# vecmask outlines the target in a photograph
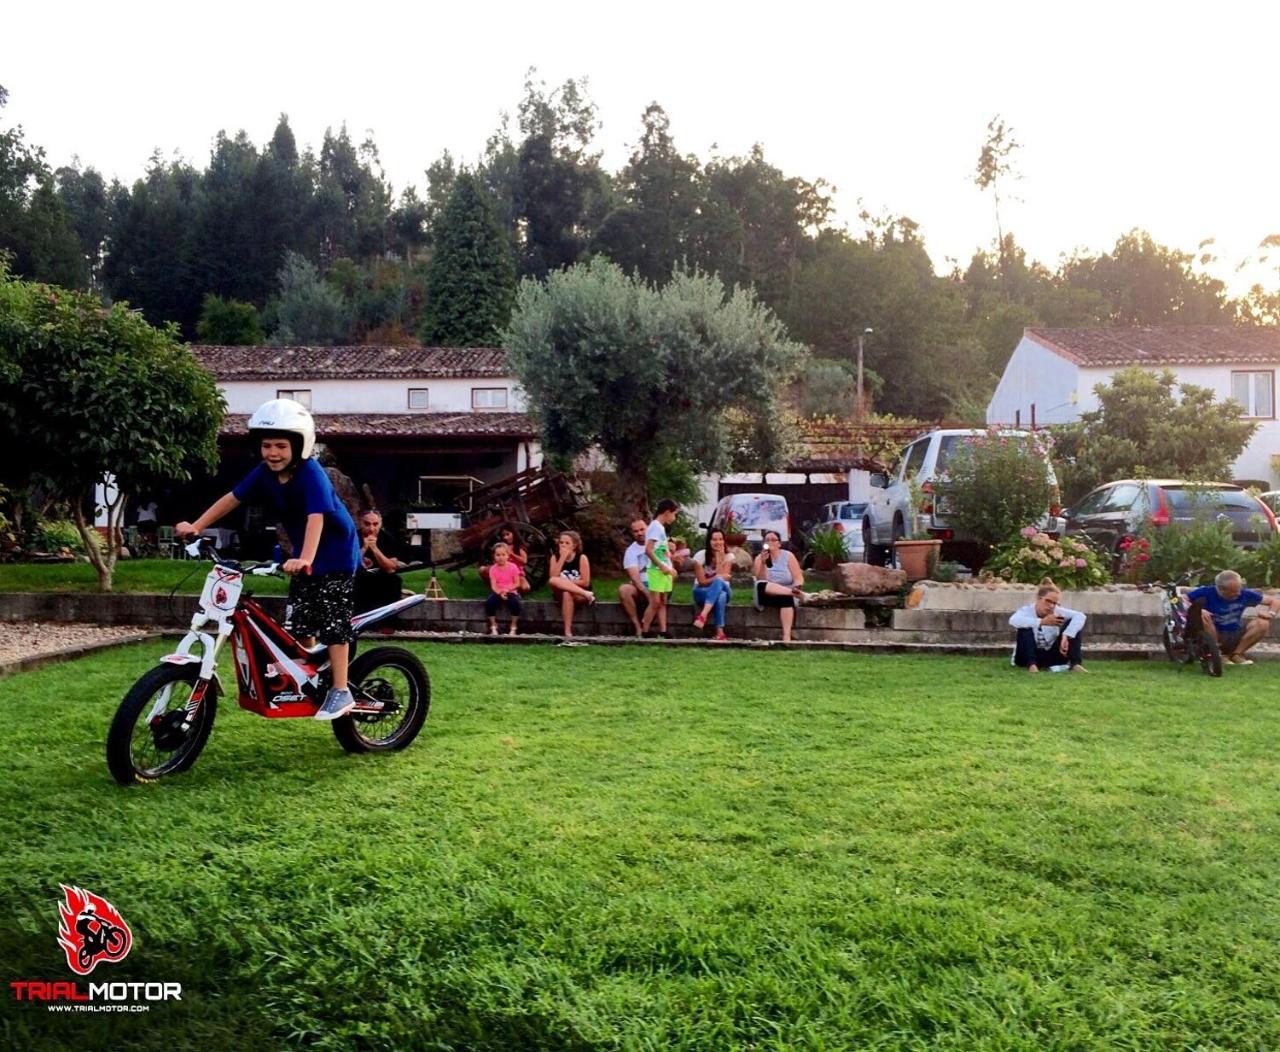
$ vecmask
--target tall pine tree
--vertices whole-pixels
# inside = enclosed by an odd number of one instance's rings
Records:
[[[492,346],[509,319],[515,293],[515,271],[510,241],[497,222],[490,202],[473,174],[465,171],[457,176],[433,236],[435,250],[427,276],[426,295],[420,334],[424,344],[438,346]]]

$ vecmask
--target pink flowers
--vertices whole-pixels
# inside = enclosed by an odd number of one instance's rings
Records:
[[[1020,535],[1026,538],[1032,538],[1037,534],[1038,530],[1036,526],[1027,526],[1020,531]]]
[[[1074,564],[1076,568],[1084,568],[1088,565],[1086,560],[1082,558],[1075,558]]]

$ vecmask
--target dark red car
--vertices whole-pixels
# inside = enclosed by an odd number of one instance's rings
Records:
[[[1064,513],[1067,535],[1084,536],[1098,548],[1112,553],[1118,559],[1122,541],[1140,532],[1146,522],[1158,527],[1174,523],[1187,525],[1214,520],[1229,523],[1235,543],[1244,548],[1255,548],[1275,534],[1278,530],[1276,515],[1267,504],[1241,487],[1226,483],[1200,483],[1183,480],[1158,479],[1154,480],[1119,480],[1095,488]]]

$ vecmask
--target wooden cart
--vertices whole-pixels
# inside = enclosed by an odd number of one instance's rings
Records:
[[[528,559],[525,574],[531,586],[537,588],[545,584],[557,534],[565,528],[564,521],[586,505],[587,500],[580,486],[562,473],[538,468],[531,468],[517,474],[471,491],[465,499],[461,528],[457,534],[459,552],[435,563],[439,568],[456,571],[467,565],[477,565],[487,561],[501,525],[509,522],[526,548]]]

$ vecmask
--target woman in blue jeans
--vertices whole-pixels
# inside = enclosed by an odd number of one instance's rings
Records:
[[[708,616],[714,614],[717,641],[724,641],[727,637],[724,631],[725,615],[731,592],[730,581],[734,561],[728,551],[724,530],[713,527],[708,533],[705,548],[693,562],[696,581],[693,591],[694,605],[701,608],[694,619],[693,625],[700,630],[705,627]]]

